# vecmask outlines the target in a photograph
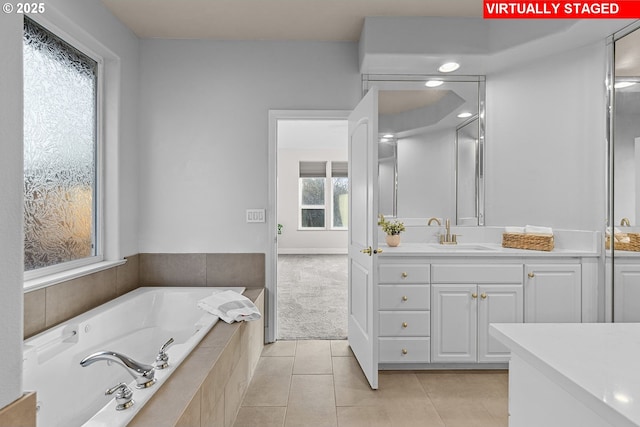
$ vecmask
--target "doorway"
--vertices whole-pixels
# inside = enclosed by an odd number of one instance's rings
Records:
[[[265,335],[267,343],[282,339],[346,339],[347,275],[347,215],[344,209],[348,207],[347,185],[347,111],[270,111],[270,198],[269,223],[273,237],[271,251],[267,256],[267,319]]]

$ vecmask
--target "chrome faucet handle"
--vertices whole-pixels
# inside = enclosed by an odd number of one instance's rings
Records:
[[[121,411],[130,408],[136,402],[132,399],[133,393],[126,383],[120,383],[115,386],[105,391],[105,395],[110,395],[116,393],[115,397],[116,403],[116,410]]]
[[[155,365],[155,369],[159,370],[164,369],[169,367],[168,361],[169,357],[166,352],[167,348],[174,343],[174,338],[170,338],[160,349],[156,359]]]

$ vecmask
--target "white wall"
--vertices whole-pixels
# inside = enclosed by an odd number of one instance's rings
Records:
[[[455,224],[455,129],[447,129],[400,139],[397,144],[398,160],[398,176],[397,213],[398,217],[421,218],[435,217],[440,218],[450,218]]]
[[[250,208],[268,208],[268,110],[352,109],[361,97],[356,44],[320,42],[230,42],[181,40],[142,40],[141,47],[142,90],[141,94],[140,225],[140,252],[269,252],[267,224],[245,223],[245,209]]]
[[[291,253],[347,253],[347,230],[299,230],[298,223],[299,161],[348,161],[348,151],[345,143],[345,150],[328,150],[324,149],[312,150],[278,149],[278,187],[277,222],[284,226],[282,234],[278,236],[278,252],[282,254]],[[326,221],[330,221],[329,211],[327,212]]]
[[[525,65],[487,76],[486,179],[486,224],[499,226],[533,224],[559,228],[603,231],[605,218],[605,174],[606,154],[605,131],[605,40],[599,43],[547,57]]]
[[[23,267],[23,198],[22,193],[23,181],[22,76],[22,16],[2,13],[0,17],[0,70],[0,121],[0,168],[2,175],[0,182],[0,269],[0,311],[1,315],[0,332],[0,409],[18,398],[22,393],[22,365],[23,303],[22,281]]]

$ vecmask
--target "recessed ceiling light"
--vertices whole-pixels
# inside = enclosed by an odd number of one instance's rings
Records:
[[[437,87],[443,84],[443,81],[441,80],[430,80],[425,83],[426,88],[427,87]]]
[[[387,134],[383,135],[383,138],[392,138],[395,136],[392,134]]]
[[[621,81],[615,83],[614,86],[615,89],[620,89],[624,88],[629,87],[636,84],[636,82],[628,81]]]
[[[438,71],[445,73],[456,71],[460,66],[461,65],[455,62],[449,62],[444,64],[443,64],[439,67]]]
[[[469,112],[463,112],[459,114],[456,116],[459,118],[467,118],[472,116],[473,115]]]

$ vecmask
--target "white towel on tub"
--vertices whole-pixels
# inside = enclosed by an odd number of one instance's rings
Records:
[[[261,319],[261,314],[253,302],[246,297],[234,291],[228,290],[227,291],[217,292],[210,296],[198,301],[197,306],[206,311],[217,316],[224,321],[228,323],[232,323],[238,321],[249,321]]]

